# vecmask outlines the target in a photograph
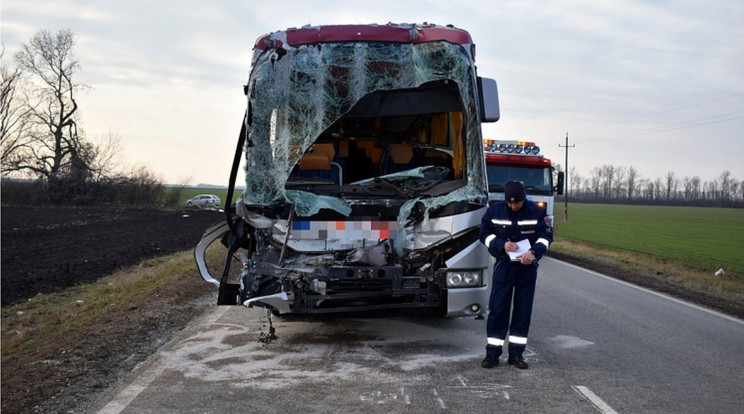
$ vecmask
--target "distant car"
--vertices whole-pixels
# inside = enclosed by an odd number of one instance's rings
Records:
[[[221,204],[221,200],[218,196],[210,194],[201,194],[189,199],[186,203],[187,207],[212,208],[216,208]]]

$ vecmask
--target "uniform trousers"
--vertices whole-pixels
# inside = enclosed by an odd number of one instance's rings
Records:
[[[509,337],[509,357],[521,357],[525,349],[530,325],[537,277],[538,264],[524,265],[519,262],[513,262],[501,260],[494,267],[492,282],[492,288],[489,303],[489,313],[487,321],[487,331],[488,343],[486,347],[487,355],[500,357],[508,333]]]

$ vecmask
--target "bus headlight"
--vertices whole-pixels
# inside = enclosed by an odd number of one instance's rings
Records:
[[[480,270],[459,270],[455,271],[448,271],[446,275],[446,283],[448,288],[452,288],[473,287],[482,286],[482,276]]]

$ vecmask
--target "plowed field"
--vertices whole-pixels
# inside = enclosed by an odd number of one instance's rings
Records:
[[[223,219],[224,215],[213,211],[170,211],[155,209],[3,206],[1,212],[2,230],[1,251],[2,307],[32,298],[41,293],[50,293],[69,286],[88,283],[145,260],[194,248],[209,224]],[[33,347],[2,360],[2,413],[86,413],[103,392],[109,390],[138,364],[146,359],[197,315],[217,301],[214,286],[202,281],[195,268],[180,285],[127,301],[124,312],[117,313],[94,325],[84,324],[64,337],[34,338]]]
[[[57,289],[93,281],[122,267],[136,264],[143,260],[189,249],[194,247],[209,224],[222,219],[224,214],[213,211],[172,211],[156,209],[17,206],[3,206],[1,211],[2,231],[1,267],[2,271],[2,306],[16,303],[40,293],[50,293]]]

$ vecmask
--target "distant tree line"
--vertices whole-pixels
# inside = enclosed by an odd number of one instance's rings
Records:
[[[119,139],[114,135],[103,138],[100,143],[94,143],[86,137],[82,127],[78,96],[90,87],[74,81],[81,67],[73,52],[75,37],[68,29],[54,33],[41,30],[27,43],[21,45],[14,57],[15,67],[11,68],[3,58],[0,70],[0,149],[3,202],[35,202],[42,202],[83,204],[98,203],[137,204],[168,204],[177,194],[165,191],[162,181],[151,171],[143,167],[122,167],[118,165]],[[4,47],[0,52],[0,58],[4,53]]]
[[[635,168],[610,165],[592,168],[588,176],[583,176],[572,167],[568,178],[569,190],[568,194],[569,200],[582,202],[640,204],[683,205],[729,207],[744,207],[744,181],[737,180],[727,169],[713,180],[707,181],[697,176],[681,178],[671,171],[663,178],[652,179],[641,177]]]

